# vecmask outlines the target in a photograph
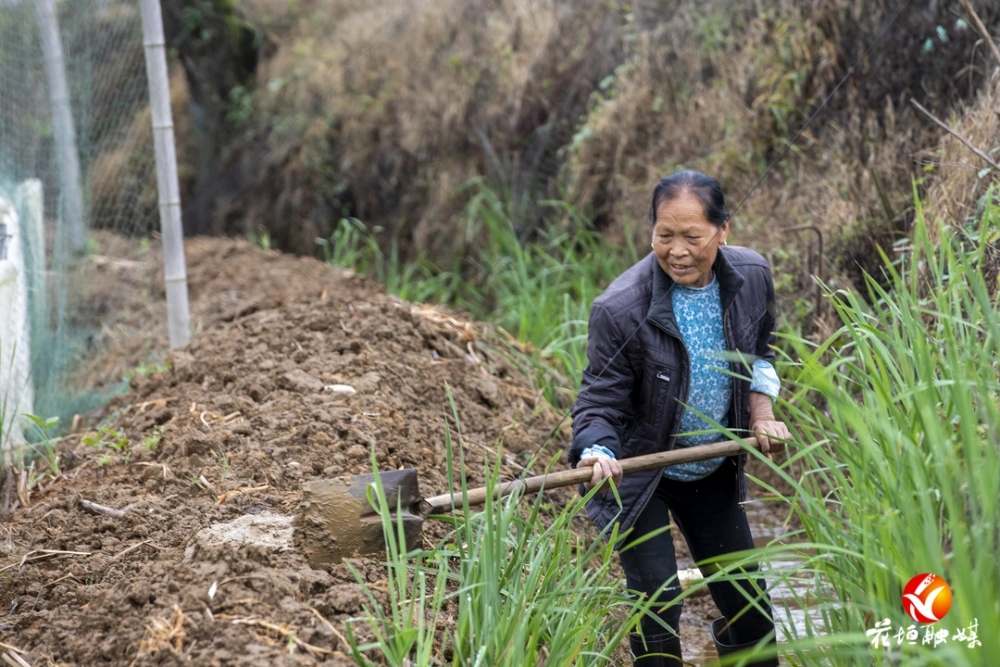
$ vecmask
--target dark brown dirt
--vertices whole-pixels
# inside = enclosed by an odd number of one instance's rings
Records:
[[[7,612],[1,640],[27,650],[30,663],[107,664],[307,664],[317,660],[301,649],[291,654],[280,632],[232,621],[250,617],[292,629],[301,640],[328,650],[343,650],[333,632],[308,608],[314,608],[342,632],[344,618],[359,611],[363,596],[346,566],[312,570],[299,553],[222,545],[184,552],[199,529],[251,513],[293,514],[303,481],[369,471],[372,445],[382,468],[419,467],[423,492],[444,492],[446,386],[450,386],[460,413],[467,458],[479,462],[500,437],[514,459],[542,440],[558,419],[519,373],[497,353],[475,342],[482,328],[454,320],[445,313],[399,302],[372,283],[314,261],[259,251],[248,244],[225,240],[194,240],[188,246],[192,300],[200,331],[189,349],[170,355],[170,370],[132,379],[132,392],[112,402],[109,428],[123,430],[130,442],[123,453],[66,440],[63,477],[33,495],[30,507],[19,509],[6,527],[7,583],[0,595],[0,606]],[[78,507],[80,498],[129,511],[124,519],[94,516]],[[20,557],[36,549],[79,551],[90,555],[55,555],[20,565]],[[358,393],[348,396],[323,388],[335,384],[350,384]],[[248,486],[266,489],[228,496],[220,505],[215,498]],[[382,570],[364,562],[361,568],[377,580]],[[560,435],[547,449],[553,454],[566,444]],[[472,472],[470,483],[483,481]]]
[[[452,390],[460,419],[470,484],[482,483],[479,461],[497,458],[496,443],[504,442],[504,473],[513,474],[559,419],[520,372],[482,339],[490,333],[438,310],[402,303],[371,283],[313,260],[263,252],[241,241],[199,238],[188,243],[189,276],[197,336],[188,349],[170,354],[170,369],[132,378],[131,390],[102,411],[107,427],[125,432],[129,444],[121,451],[84,444],[81,432],[62,441],[63,475],[34,490],[28,507],[19,508],[3,527],[0,641],[23,649],[30,665],[247,665],[350,664],[341,635],[346,618],[359,613],[366,598],[345,563],[314,570],[298,551],[195,539],[195,534],[214,523],[292,516],[305,481],[370,471],[373,448],[381,468],[418,467],[423,494],[446,492],[445,451],[446,385]],[[710,602],[691,602],[684,622],[699,632],[714,611]],[[378,562],[353,561],[377,592],[386,576]],[[123,518],[92,515],[80,507],[81,499],[128,511]],[[566,446],[567,426],[542,454],[551,457]],[[335,383],[353,386],[353,396],[329,390]],[[145,339],[157,339],[163,327],[148,326]],[[558,491],[552,500],[563,503],[571,491]],[[162,308],[154,295],[147,313]],[[91,424],[88,438],[100,437],[96,424]],[[291,636],[320,650],[311,652]],[[431,536],[444,530],[429,526]]]

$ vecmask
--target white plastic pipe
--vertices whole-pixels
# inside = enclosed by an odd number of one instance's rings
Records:
[[[6,240],[6,259],[0,259],[0,449],[5,467],[10,464],[12,449],[24,444],[22,414],[33,412],[33,389],[30,374],[30,348],[28,318],[28,302],[22,239],[18,216],[12,202],[0,196],[0,224],[4,225],[9,236]]]
[[[61,210],[65,227],[66,240],[71,253],[83,252],[85,239],[84,217],[79,158],[67,84],[59,29],[54,0],[34,0],[40,30],[42,50],[49,86],[54,132],[60,179],[62,205]]]
[[[159,0],[140,0],[147,74],[149,85],[157,174],[160,217],[163,248],[170,348],[185,347],[190,341],[190,325],[179,185],[176,162],[176,155],[170,98],[164,33]]]

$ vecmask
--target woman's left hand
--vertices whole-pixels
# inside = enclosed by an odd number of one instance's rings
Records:
[[[784,444],[783,440],[787,440],[791,438],[790,431],[784,422],[775,420],[773,419],[762,419],[750,425],[750,429],[754,434],[760,446],[760,451],[771,459],[771,453],[780,451],[784,448]]]

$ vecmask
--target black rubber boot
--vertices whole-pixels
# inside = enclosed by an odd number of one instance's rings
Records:
[[[630,634],[630,646],[634,667],[682,667],[680,637],[667,633],[650,637],[645,637],[635,634]]]
[[[733,644],[730,638],[726,620],[723,616],[713,620],[711,624],[712,637],[720,660],[725,656],[750,649],[759,642],[750,642],[742,644]],[[764,658],[746,664],[745,667],[778,667],[778,657]],[[776,644],[776,640],[772,637],[769,643]]]

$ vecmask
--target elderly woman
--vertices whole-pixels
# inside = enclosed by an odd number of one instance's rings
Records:
[[[790,434],[784,423],[774,420],[772,404],[780,385],[773,367],[775,311],[773,283],[767,262],[753,250],[725,245],[730,223],[721,186],[715,179],[694,171],[679,172],[661,181],[654,190],[650,214],[653,252],[617,278],[592,305],[587,366],[573,413],[574,435],[569,455],[571,464],[595,466],[589,488],[602,483],[601,491],[586,505],[591,519],[602,529],[616,520],[627,534],[618,551],[630,590],[657,599],[640,623],[641,633],[630,636],[634,664],[643,667],[676,666],[682,664],[678,630],[681,604],[670,604],[680,593],[673,541],[668,530],[642,542],[643,536],[674,523],[686,539],[692,556],[699,562],[755,546],[742,503],[746,498],[745,455],[697,461],[623,477],[618,459],[729,439],[715,425],[755,433],[764,453],[777,449]],[[754,606],[747,601],[757,596],[750,581],[709,583],[712,598],[724,617],[712,622],[712,635],[721,656],[773,639],[774,626],[766,594]],[[614,478],[622,505],[609,493],[604,478]],[[777,665],[775,657],[752,665]],[[762,578],[755,583],[764,591]]]

